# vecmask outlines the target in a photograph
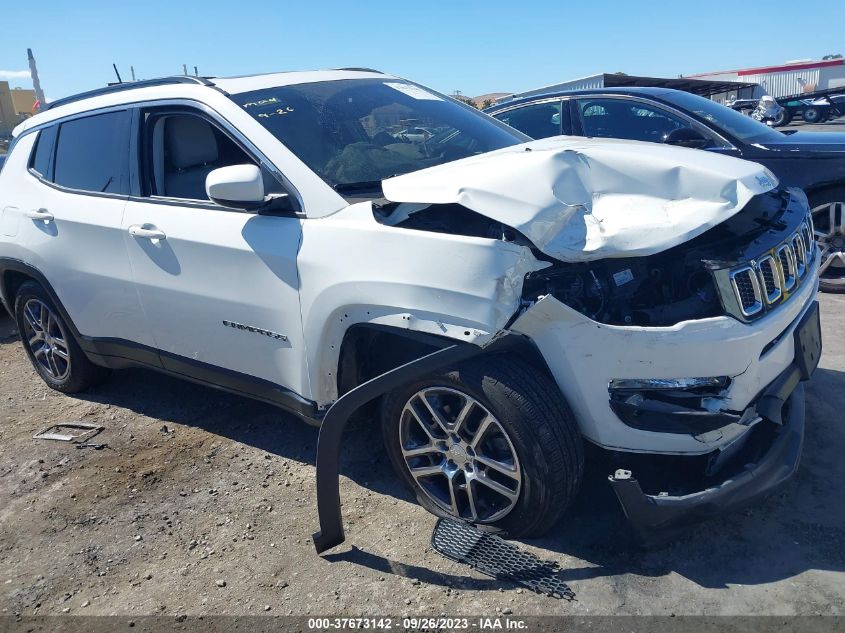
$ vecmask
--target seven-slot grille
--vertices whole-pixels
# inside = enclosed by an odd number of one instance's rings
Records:
[[[811,220],[809,216],[789,238],[770,253],[756,260],[732,269],[729,275],[732,289],[743,316],[749,318],[761,315],[765,309],[783,301],[801,282],[809,267],[814,255],[815,246]]]

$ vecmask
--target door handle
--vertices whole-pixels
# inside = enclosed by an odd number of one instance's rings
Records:
[[[154,227],[150,228],[150,225],[133,225],[128,228],[129,234],[135,237],[152,240],[166,240],[166,234],[162,231]]]
[[[40,208],[24,212],[24,215],[29,218],[35,220],[39,220],[48,223],[54,220],[54,215],[44,208]]]

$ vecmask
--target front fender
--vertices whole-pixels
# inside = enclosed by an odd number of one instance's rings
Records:
[[[384,226],[374,220],[369,202],[352,206],[328,218],[304,221],[303,238],[298,260],[301,287],[300,296],[311,398],[324,407],[337,399],[337,369],[341,345],[348,328],[360,324],[378,325],[430,334],[465,343],[484,345],[508,324],[520,305],[523,281],[527,272],[547,267],[547,263],[536,259],[528,248],[499,240]]]

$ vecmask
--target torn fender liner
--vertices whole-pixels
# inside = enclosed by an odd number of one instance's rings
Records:
[[[485,351],[506,349],[520,337],[514,336],[506,336],[492,340],[485,348],[467,343],[453,344],[384,373],[362,384],[346,393],[331,406],[322,421],[318,440],[316,466],[317,501],[320,530],[312,535],[318,555],[342,543],[345,539],[342,521],[339,487],[339,461],[342,435],[350,416],[363,405],[379,396],[408,382],[422,377],[446,366],[466,360]]]
[[[482,532],[464,522],[452,519],[440,518],[437,522],[431,541],[432,547],[445,557],[468,565],[478,571],[494,578],[514,581],[538,593],[561,599],[575,600],[575,593],[559,576],[560,568],[555,561],[543,561],[533,554],[522,551],[514,545],[493,534]]]
[[[685,242],[736,214],[754,196],[777,187],[777,179],[761,165],[713,153],[646,142],[557,137],[513,146],[384,180],[384,197],[395,202],[461,205],[520,231],[539,249],[551,257],[568,262],[651,255]]]

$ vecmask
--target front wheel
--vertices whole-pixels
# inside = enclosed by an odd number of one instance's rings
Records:
[[[845,188],[836,188],[819,193],[810,197],[815,235],[821,254],[819,269],[819,289],[826,292],[845,292]]]
[[[396,471],[413,490],[422,506],[438,516],[452,516],[475,524],[491,526],[513,536],[539,536],[554,525],[579,490],[583,468],[583,444],[575,420],[556,384],[544,373],[521,360],[501,355],[472,360],[389,393],[382,405],[382,429],[387,452]]]

